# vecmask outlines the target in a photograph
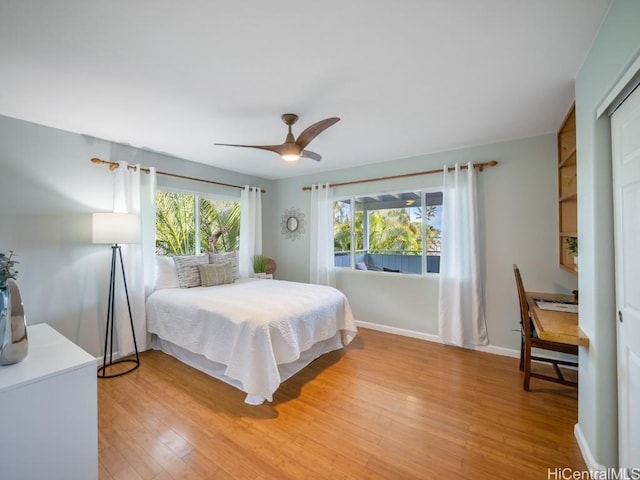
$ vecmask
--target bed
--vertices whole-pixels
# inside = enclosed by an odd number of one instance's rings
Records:
[[[147,329],[153,336],[153,346],[195,368],[238,388],[247,394],[245,402],[252,405],[258,405],[271,400],[279,385],[321,355],[347,346],[358,332],[346,296],[332,287],[276,280],[241,278],[231,283],[211,287],[167,288],[154,291],[146,300]]]

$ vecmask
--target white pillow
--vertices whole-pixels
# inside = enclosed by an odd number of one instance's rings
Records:
[[[179,288],[179,284],[176,267],[173,257],[168,257],[156,256],[155,275],[155,290],[173,288]]]

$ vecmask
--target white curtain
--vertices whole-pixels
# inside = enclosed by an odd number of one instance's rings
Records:
[[[333,226],[333,189],[328,183],[323,185],[312,185],[311,190],[310,231],[310,283],[331,286],[335,286],[335,272]]]
[[[444,169],[443,190],[442,247],[439,281],[439,331],[441,340],[445,343],[459,346],[488,345],[488,339],[484,309],[480,267],[478,233],[478,218],[476,192],[476,179],[473,164],[469,162],[465,171],[457,163],[451,173],[446,165]]]
[[[147,350],[148,338],[146,326],[145,300],[147,295],[153,291],[155,272],[155,197],[156,175],[155,168],[151,167],[148,174],[141,171],[139,164],[130,169],[128,162],[118,162],[120,167],[115,170],[114,181],[114,213],[131,213],[139,215],[141,238],[138,244],[122,245],[123,259],[137,345],[139,351]],[[117,280],[116,301],[116,329],[119,354],[124,356],[134,352],[134,342],[130,332],[128,311],[122,286]]]
[[[253,257],[258,254],[262,254],[262,222],[261,199],[261,189],[244,185],[241,194],[241,218],[240,231],[239,254],[239,275],[245,277],[249,277],[253,273]]]

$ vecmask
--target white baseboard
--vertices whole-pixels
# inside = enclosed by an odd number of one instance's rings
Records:
[[[114,352],[112,356],[112,358],[114,362],[119,360],[122,358],[132,355],[134,355],[135,351],[127,355],[123,356],[118,352]],[[102,356],[96,357],[94,358],[96,358],[97,366],[100,367],[103,365],[104,356],[100,355]],[[139,354],[143,352],[144,350],[139,350]]]
[[[142,353],[153,348],[151,342],[147,342],[147,346],[145,348],[139,347],[138,352],[138,354]],[[103,364],[104,357],[105,356],[101,355],[99,357],[95,357],[97,364],[98,367],[101,367]],[[120,351],[115,351],[117,352],[114,352],[112,357],[114,362],[124,357],[118,352]],[[134,355],[135,352],[132,352],[126,355],[125,354],[125,358],[127,356]]]
[[[607,467],[600,464],[596,461],[583,434],[581,429],[580,424],[575,424],[574,429],[574,434],[587,468],[591,472],[604,472],[608,471]]]
[[[438,335],[431,334],[395,327],[356,320],[356,325],[361,327],[388,333],[435,342],[436,343],[443,343]],[[492,345],[486,346],[465,346],[465,348],[509,357],[520,358],[520,351]]]
[[[98,367],[102,367],[103,365],[104,356],[102,355],[98,357],[94,357],[96,358],[97,365]],[[121,354],[120,356],[119,352],[114,352],[112,356],[113,361],[116,361],[121,358]],[[109,357],[109,355],[106,356]]]
[[[355,322],[357,326],[373,330],[414,338],[441,343],[438,336],[436,335],[395,327],[362,321],[356,320]]]
[[[356,320],[356,325],[361,327],[393,334],[430,341],[437,343],[443,343],[438,335],[421,332],[362,321]],[[518,350],[493,345],[483,346],[465,345],[465,348],[494,354],[516,358],[520,358],[520,351]],[[571,360],[571,356],[561,353],[545,350],[543,356],[560,360]],[[574,367],[566,366],[562,368],[575,369]]]

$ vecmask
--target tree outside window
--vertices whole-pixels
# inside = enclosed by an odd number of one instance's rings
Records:
[[[419,191],[361,196],[334,201],[334,243],[335,265],[346,267],[351,266],[360,269],[420,274],[424,272],[438,272],[441,241],[442,192]]]
[[[156,253],[160,255],[189,255],[209,251],[224,252],[238,249],[240,229],[240,202],[204,198],[193,194],[158,190],[156,194]]]

